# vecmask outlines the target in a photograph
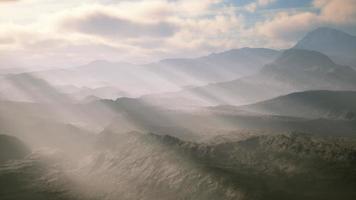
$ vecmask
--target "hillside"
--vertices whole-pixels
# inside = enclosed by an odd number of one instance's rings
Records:
[[[103,132],[97,138],[93,152],[86,157],[78,159],[79,166],[72,160],[66,160],[58,153],[39,152],[16,162],[0,165],[0,195],[7,200],[25,199],[34,200],[44,200],[48,199],[59,200],[69,199],[74,200],[100,199],[104,197],[108,200],[121,199],[143,199],[147,200],[166,199],[186,199],[209,200],[223,199],[266,200],[300,199],[311,200],[331,200],[337,198],[351,200],[356,197],[354,189],[356,175],[354,171],[355,166],[356,144],[354,139],[312,137],[298,133],[288,134],[251,136],[243,139],[231,139],[227,141],[222,141],[217,138],[204,143],[189,142],[167,135],[147,134],[135,132],[120,134],[116,134],[109,132]]]
[[[273,200],[286,199],[333,199],[337,197],[344,199],[353,199],[356,195],[354,189],[355,183],[354,179],[356,175],[354,171],[355,147],[353,142],[340,139],[323,139],[299,134],[251,137],[245,140],[202,144],[183,141],[173,137],[153,134],[130,133],[118,135],[106,132],[101,135],[97,145],[101,149],[83,173],[84,181],[88,186],[92,185],[92,194],[99,194],[106,195],[111,199],[119,198],[128,199],[180,199],[244,199],[248,200],[269,199]],[[93,187],[105,182],[106,187]]]

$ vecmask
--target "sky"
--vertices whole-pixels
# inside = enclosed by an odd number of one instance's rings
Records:
[[[356,0],[115,0],[0,0],[0,68],[48,66],[53,67],[66,67],[80,65],[96,60],[121,61],[135,63],[147,63],[166,58],[187,57],[195,57],[236,48],[249,47],[259,47],[280,49],[289,48],[309,31],[321,26],[334,27],[352,34],[356,35]]]

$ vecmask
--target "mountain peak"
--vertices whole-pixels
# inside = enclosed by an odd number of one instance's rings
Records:
[[[7,161],[12,160],[21,159],[30,154],[30,149],[21,141],[17,138],[12,136],[5,135],[1,135],[0,133],[0,164]]]
[[[335,28],[324,27],[320,27],[306,34],[306,36],[295,46],[297,46],[303,43],[304,42],[308,42],[305,40],[311,40],[311,39],[320,41],[321,40],[328,40],[328,42],[331,42],[336,40],[336,39],[340,40],[341,39],[347,39],[354,38],[356,37],[340,30],[334,29]]]
[[[87,65],[103,65],[114,64],[112,62],[105,60],[93,60],[93,61],[88,63]]]
[[[292,66],[297,65],[306,67],[321,66],[327,67],[332,66],[336,65],[335,64],[329,57],[319,52],[315,51],[300,49],[290,49],[285,51],[284,51],[280,57],[275,61],[276,64],[281,65],[287,65]]]
[[[299,41],[294,47],[298,49],[305,49],[318,51],[330,55],[349,54],[356,51],[356,36],[351,35],[342,31],[336,29],[325,27],[320,27],[306,34],[306,36]]]
[[[324,59],[328,59],[328,56],[317,51],[301,49],[299,49],[293,48],[295,49],[290,49],[283,51],[283,52],[279,58],[279,59],[285,57],[294,57],[305,56],[309,56],[307,55],[314,57],[322,57]]]
[[[333,28],[327,27],[320,27],[310,32],[308,35],[317,34],[332,34],[336,35],[338,34],[352,36],[344,32]]]
[[[245,47],[241,48],[231,49],[229,50],[217,53],[213,53],[208,56],[215,56],[232,55],[248,53],[252,54],[254,53],[271,54],[276,54],[279,52],[276,50],[264,48],[258,48]]]
[[[131,63],[123,62],[116,62],[105,60],[95,60],[85,65],[86,66],[128,66],[132,65]]]

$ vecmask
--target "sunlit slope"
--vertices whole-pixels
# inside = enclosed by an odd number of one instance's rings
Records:
[[[121,135],[106,133],[100,139],[98,145],[102,152],[97,154],[82,177],[91,189],[92,195],[100,193],[110,199],[234,199],[319,199],[352,199],[356,197],[354,189],[356,183],[354,179],[356,175],[354,170],[356,150],[353,142],[340,139],[322,139],[298,134],[254,137],[242,141],[214,142],[202,144],[186,142],[170,136],[162,136],[151,134],[132,133]]]
[[[356,198],[355,186],[356,144],[355,139],[331,138],[322,138],[299,134],[267,135],[253,136],[246,139],[237,139],[221,140],[220,138],[212,139],[204,143],[188,142],[171,136],[133,132],[122,134],[117,134],[110,132],[103,132],[98,136],[93,153],[71,161],[52,153],[41,154],[37,153],[23,157],[15,162],[8,162],[0,165],[0,192],[2,199],[9,200],[25,199],[34,200],[102,199],[113,200],[117,199],[128,200],[167,200],[190,199],[215,200],[219,199],[268,200],[290,199],[325,200],[338,198],[347,200]]]

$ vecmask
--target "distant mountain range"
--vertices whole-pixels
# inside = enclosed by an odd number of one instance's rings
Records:
[[[145,65],[137,65],[99,60],[83,66],[67,69],[59,69],[9,75],[3,74],[0,78],[0,93],[3,99],[22,101],[27,100],[61,99],[69,97],[73,99],[87,101],[103,98],[137,97],[141,96],[149,102],[164,105],[204,105],[229,104],[238,105],[247,104],[294,92],[309,90],[355,90],[356,80],[356,71],[344,64],[353,66],[356,49],[356,37],[334,29],[326,28],[319,28],[309,33],[291,49],[283,51],[259,48],[249,48],[235,49],[198,58],[186,59],[168,59]]]
[[[159,74],[161,76],[169,78],[173,77],[173,81],[178,84],[186,81],[183,79],[187,77],[201,83],[209,83],[230,80],[256,73],[258,71],[266,64],[271,62],[281,53],[275,50],[262,48],[242,48],[240,49],[235,49],[219,53],[214,53],[210,55],[198,58],[190,59],[169,59],[163,60],[157,63],[148,64],[147,67],[155,73]]]
[[[313,90],[356,90],[356,71],[349,67],[336,64],[325,55],[315,51],[296,49],[290,49],[285,51],[273,62],[264,66],[259,72],[253,75],[230,81],[211,84],[201,87],[190,88],[177,93],[170,93],[154,96],[145,97],[148,101],[161,103],[165,101],[170,102],[180,101],[185,103],[194,105],[209,104],[227,104],[238,105],[251,103],[298,91]]]
[[[61,93],[71,97],[77,100],[86,100],[86,97],[95,98],[108,98],[113,99],[121,97],[137,97],[146,94],[167,92],[168,91],[177,91],[188,86],[192,86],[205,85],[214,82],[232,80],[255,72],[262,68],[265,64],[270,62],[275,59],[279,52],[271,49],[262,49],[244,48],[242,49],[237,49],[193,59],[169,59],[145,65],[136,65],[128,63],[116,62],[111,62],[103,60],[94,61],[86,65],[72,68],[47,70],[32,72],[12,71],[6,74],[6,70],[0,77],[0,81],[1,85],[0,90],[4,99],[21,101],[27,101],[32,98],[24,97],[29,93],[33,93],[34,87],[36,90],[36,94],[46,97],[48,90],[42,91],[39,89],[50,85],[55,91],[51,91],[52,95],[55,93]],[[23,80],[31,78],[37,82],[33,85],[33,81],[29,81],[20,88],[15,87],[19,84],[11,80]],[[38,85],[42,82],[43,86]]]

